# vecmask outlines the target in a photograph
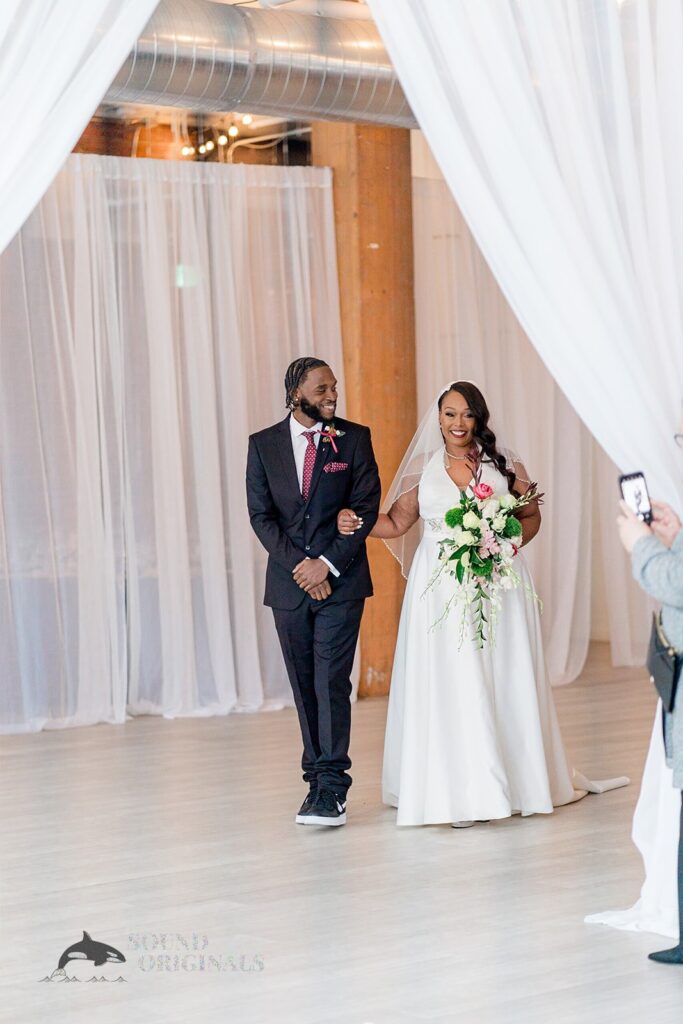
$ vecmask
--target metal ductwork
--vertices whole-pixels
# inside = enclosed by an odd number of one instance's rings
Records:
[[[177,106],[197,112],[227,112],[241,110],[298,120],[323,119],[373,123],[411,128],[417,125],[373,21],[311,16],[282,9],[261,10],[214,3],[209,0],[162,0],[106,95],[104,104],[134,103],[155,106]]]

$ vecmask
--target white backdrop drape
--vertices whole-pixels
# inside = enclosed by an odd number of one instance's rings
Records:
[[[444,383],[460,376],[478,382],[488,398],[496,424],[503,428],[505,442],[521,455],[531,475],[546,493],[543,529],[526,555],[544,606],[542,625],[549,671],[554,684],[572,681],[582,671],[591,638],[608,635],[614,665],[643,664],[648,634],[648,602],[631,577],[630,564],[614,530],[618,472],[584,426],[538,356],[502,294],[420,133],[413,135],[413,193],[418,411],[421,416]],[[607,612],[604,623],[598,613],[604,602]]]
[[[14,236],[58,172],[157,5],[156,0],[5,0],[0,5],[0,222],[0,253]]]
[[[683,140],[678,125],[683,85],[683,4],[678,0],[530,0],[524,4],[504,0],[368,0],[414,113],[474,236],[518,320],[569,401],[616,464],[622,469],[645,468],[654,494],[683,506],[683,480],[670,436],[678,419],[683,388]],[[663,765],[659,729],[655,729],[633,834],[653,878],[669,866],[668,853],[676,840],[678,796]],[[661,906],[646,916],[664,926],[667,909]],[[627,924],[637,927],[645,920],[642,903]],[[653,896],[646,883],[642,899]]]
[[[246,510],[244,472],[248,434],[285,416],[283,374],[290,360],[309,351],[329,360],[341,379],[342,362],[331,181],[327,169],[212,165],[74,155],[0,259],[0,679],[0,726],[5,732],[124,719],[127,709],[175,715],[201,715],[290,704],[291,696],[269,611],[261,605],[266,556],[251,531]]]

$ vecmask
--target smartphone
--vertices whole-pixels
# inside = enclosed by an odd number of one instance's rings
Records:
[[[623,498],[631,510],[643,521],[649,525],[652,521],[653,516],[651,504],[644,475],[641,471],[619,476],[619,484]]]

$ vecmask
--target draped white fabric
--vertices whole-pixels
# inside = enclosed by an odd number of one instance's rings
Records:
[[[523,4],[502,0],[368,0],[415,115],[474,236],[519,321],[569,401],[617,465],[624,469],[645,468],[654,494],[683,506],[683,483],[671,437],[679,413],[682,381],[683,141],[677,122],[683,86],[683,5],[677,0],[532,0]],[[662,875],[668,865],[654,853],[663,844],[636,834],[648,875]],[[647,773],[641,793],[641,808],[657,806],[663,773]],[[659,817],[668,844],[675,843],[676,822]]]
[[[341,378],[342,359],[330,171],[323,169],[212,165],[74,155],[0,260],[0,679],[0,726],[5,732],[124,719],[126,711],[198,716],[292,703],[270,612],[261,603],[266,556],[249,527],[244,489],[247,434],[284,416],[283,370],[294,357],[311,352],[329,360]]]
[[[504,442],[521,455],[531,475],[546,493],[543,530],[525,554],[544,606],[542,626],[550,677],[555,684],[572,681],[582,671],[590,639],[604,637],[596,614],[603,602],[608,610],[605,623],[615,665],[643,664],[648,630],[648,602],[631,577],[630,563],[614,532],[618,471],[593,439],[537,355],[502,294],[419,133],[414,133],[413,221],[414,227],[418,410],[421,416],[443,382],[460,377],[478,382],[488,398],[496,423],[503,428]],[[620,580],[619,588],[604,587],[604,580]]]
[[[654,492],[683,504],[683,484],[671,439],[680,408],[683,367],[681,283],[683,279],[683,142],[677,129],[679,100],[683,92],[683,5],[677,0],[619,3],[615,0],[534,0],[523,4],[500,0],[372,0],[370,5],[415,114],[459,206],[512,309],[561,389],[615,463],[624,469],[645,467]]]
[[[156,6],[159,0],[49,0],[4,0],[0,7],[0,224],[0,253],[14,236],[57,174]]]

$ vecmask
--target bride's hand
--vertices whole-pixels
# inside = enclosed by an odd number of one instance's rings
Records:
[[[351,509],[343,509],[338,513],[337,520],[337,525],[339,532],[343,535],[353,535],[357,530],[361,528],[363,524],[363,520],[357,516]]]

